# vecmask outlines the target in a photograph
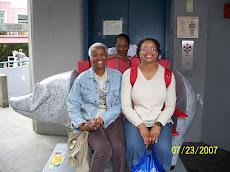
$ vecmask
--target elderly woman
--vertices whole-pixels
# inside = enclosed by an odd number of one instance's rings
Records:
[[[176,98],[175,79],[173,73],[171,76],[171,82],[167,89],[164,78],[165,76],[165,68],[156,62],[157,61],[161,51],[159,42],[157,40],[150,38],[145,38],[138,43],[137,56],[141,59],[141,63],[137,68],[137,76],[133,87],[130,82],[130,68],[123,74],[122,83],[121,95],[122,109],[125,116],[124,124],[126,140],[126,159],[128,167],[130,168],[138,162],[144,154],[149,144],[155,144],[155,152],[158,159],[161,164],[166,171],[170,171],[172,156],[171,150],[172,144],[172,121],[171,117],[175,111]],[[134,106],[133,110],[131,100],[133,101]],[[165,103],[165,109],[161,109]]]
[[[122,118],[119,117],[121,113],[120,94],[121,78],[122,76],[120,72],[109,68],[106,66],[107,62],[107,47],[101,43],[94,43],[89,49],[88,53],[93,64],[93,66],[88,70],[80,74],[75,81],[73,85],[69,96],[67,100],[68,110],[70,118],[72,123],[72,127],[76,128],[73,132],[85,131],[89,131],[88,142],[94,153],[93,152],[90,168],[90,172],[103,172],[112,157],[113,167],[113,172],[121,172],[125,171],[125,143],[123,123]]]

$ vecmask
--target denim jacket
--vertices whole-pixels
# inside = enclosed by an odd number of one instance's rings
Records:
[[[78,127],[83,123],[90,119],[95,118],[99,108],[99,95],[98,84],[96,80],[95,75],[94,67],[91,67],[90,69],[80,74],[76,79],[72,87],[68,98],[67,99],[68,112],[73,126],[77,127],[74,132],[78,132],[79,131]],[[105,88],[107,92],[106,98],[107,108],[106,112],[101,116],[104,122],[102,127],[107,128],[111,123],[115,121],[116,119],[121,113],[120,91],[122,74],[120,72],[110,68],[106,67],[107,69],[107,80],[105,83]]]

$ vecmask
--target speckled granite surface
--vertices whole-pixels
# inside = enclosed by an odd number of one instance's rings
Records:
[[[177,97],[176,108],[181,111],[187,114],[189,116],[185,118],[178,118],[174,116],[173,117],[175,124],[174,126],[177,131],[179,134],[179,136],[173,136],[172,142],[172,146],[182,146],[184,140],[184,136],[186,132],[190,126],[195,116],[197,107],[197,96],[195,91],[192,87],[191,85],[185,77],[179,72],[175,71],[174,73],[176,81],[176,91]],[[180,154],[175,153],[173,156],[172,162],[172,166],[175,166],[177,162],[179,155]]]
[[[11,97],[9,100],[10,106],[17,112],[23,115],[41,122],[48,122],[60,124],[67,127],[68,119],[68,115],[66,101],[70,91],[71,81],[76,78],[76,71],[71,71],[52,76],[43,80],[35,85],[34,91],[30,94],[25,96],[17,97]]]

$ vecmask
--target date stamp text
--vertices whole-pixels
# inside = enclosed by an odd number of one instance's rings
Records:
[[[192,155],[199,154],[216,154],[217,152],[218,146],[196,146],[198,147],[192,146],[181,146],[183,147],[177,146],[172,146],[171,150],[172,152],[172,154],[188,154]]]

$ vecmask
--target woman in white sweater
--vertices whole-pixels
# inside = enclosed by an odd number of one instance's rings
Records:
[[[172,121],[171,116],[173,115],[175,108],[176,100],[175,79],[173,73],[172,76],[170,85],[166,88],[164,76],[165,68],[156,62],[157,61],[161,51],[159,42],[156,40],[151,38],[147,38],[140,41],[137,48],[137,56],[142,60],[137,70],[137,77],[134,85],[132,86],[130,82],[130,69],[126,71],[123,75],[122,81],[121,96],[122,110],[126,118],[124,122],[126,141],[126,159],[129,169],[139,161],[144,154],[149,144],[155,144],[155,152],[158,159],[161,164],[166,171],[170,171],[172,156],[171,150],[172,140]],[[161,111],[164,104],[165,104],[165,109]],[[134,110],[132,107],[132,100],[134,104]]]

